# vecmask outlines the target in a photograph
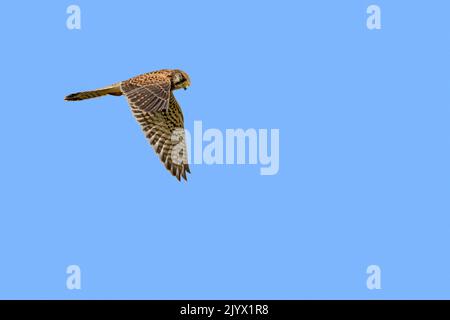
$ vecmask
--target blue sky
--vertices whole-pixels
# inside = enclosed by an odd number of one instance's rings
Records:
[[[2,4],[0,28],[2,36],[1,83],[3,89],[0,141],[3,150],[0,159],[0,298],[109,299],[308,299],[450,298],[449,219],[449,86],[448,1],[217,1],[177,1],[111,1],[9,2]],[[111,97],[68,104],[62,98],[72,92],[96,88],[161,68],[181,68],[190,74],[192,87],[175,94],[184,111],[186,128],[191,131],[195,120],[202,121],[204,128],[280,129],[280,167],[277,175],[261,176],[259,165],[193,165],[189,183],[179,183],[165,171],[142,134],[123,97]],[[366,29],[366,8],[372,3],[381,6],[382,30]],[[74,264],[81,267],[82,290],[66,289],[66,267]],[[81,30],[66,29],[66,8],[73,3],[81,7]],[[368,290],[366,268],[376,264],[382,269],[381,290]]]

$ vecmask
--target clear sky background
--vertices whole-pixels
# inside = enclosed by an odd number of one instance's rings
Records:
[[[79,1],[10,1],[2,3],[0,18],[1,45],[0,190],[0,298],[253,299],[347,298],[450,298],[450,267],[449,36],[449,1],[168,1]],[[192,88],[175,94],[184,111],[186,127],[191,130],[194,120],[202,120],[204,128],[280,128],[280,171],[274,176],[260,176],[258,165],[193,165],[189,183],[179,183],[167,173],[144,138],[123,97],[111,97],[69,104],[62,99],[69,93],[104,86],[142,73],[163,68],[180,68],[191,74]],[[382,30],[371,31],[366,28],[366,8],[373,3],[382,7]],[[66,29],[66,9],[71,3],[81,6],[82,30]],[[66,289],[67,265],[78,264],[82,271],[82,290]],[[366,289],[366,268],[374,263],[382,268],[381,290]]]

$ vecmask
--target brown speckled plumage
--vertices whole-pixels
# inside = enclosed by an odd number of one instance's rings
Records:
[[[190,84],[190,80],[188,75],[184,72],[180,70],[173,70],[165,69],[140,75],[113,85],[95,90],[76,93],[65,97],[65,100],[71,101],[75,101],[93,98],[108,95],[114,95],[116,96],[125,95],[131,108],[133,114],[140,125],[146,137],[168,171],[179,180],[182,178],[187,180],[186,173],[190,173],[189,165],[187,159],[187,151],[185,139],[183,113],[173,94],[173,90],[184,88],[185,90]]]

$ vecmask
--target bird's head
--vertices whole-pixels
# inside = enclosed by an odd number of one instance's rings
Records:
[[[190,80],[189,76],[184,71],[178,70],[174,70],[172,76],[171,80],[172,82],[172,86],[173,90],[180,89],[185,89],[190,86],[191,83]]]

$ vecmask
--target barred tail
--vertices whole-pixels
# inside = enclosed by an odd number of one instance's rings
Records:
[[[120,83],[119,83],[106,87],[90,91],[86,91],[75,93],[69,95],[64,98],[67,101],[77,101],[81,100],[94,98],[106,95],[111,95],[118,96],[122,95],[122,92],[120,88]]]

